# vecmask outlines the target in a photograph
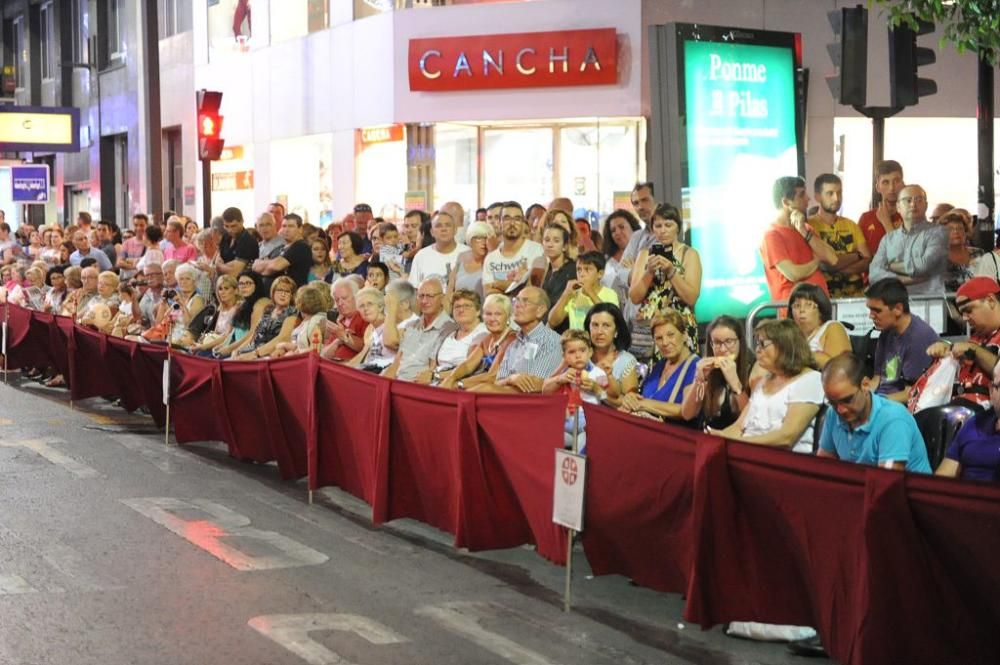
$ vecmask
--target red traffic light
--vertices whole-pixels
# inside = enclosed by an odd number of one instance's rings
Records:
[[[198,120],[198,131],[199,137],[208,138],[213,138],[218,137],[221,133],[223,117],[216,114],[201,114]]]

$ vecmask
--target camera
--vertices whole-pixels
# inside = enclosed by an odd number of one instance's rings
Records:
[[[162,291],[162,299],[167,300],[171,300],[177,297],[177,291],[173,289],[166,289]]]
[[[336,323],[339,318],[339,311],[336,309],[332,309],[327,312],[327,320],[331,322]]]
[[[138,278],[140,277],[136,277],[129,280],[128,284],[133,287],[144,287],[148,285],[148,282],[144,279]]]
[[[672,244],[671,246],[667,246],[661,243],[654,243],[650,248],[649,252],[650,256],[660,256],[672,262],[675,261]]]

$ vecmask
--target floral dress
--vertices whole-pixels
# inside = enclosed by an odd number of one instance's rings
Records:
[[[685,323],[683,331],[687,338],[687,346],[692,353],[698,352],[698,330],[693,308],[681,299],[669,280],[664,279],[653,283],[645,298],[638,306],[638,319],[634,327],[632,352],[639,358],[651,357],[655,351],[649,322],[670,308],[681,314]],[[682,246],[681,255],[674,260],[676,270],[683,274],[683,259],[688,250],[688,246]]]

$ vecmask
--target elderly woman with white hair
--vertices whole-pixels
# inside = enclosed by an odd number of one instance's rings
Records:
[[[451,301],[451,295],[458,290],[465,290],[475,292],[482,298],[484,293],[483,288],[483,266],[485,258],[489,251],[489,241],[496,236],[494,229],[487,222],[476,222],[471,224],[466,232],[466,243],[471,248],[459,258],[456,269],[451,272],[448,283],[448,300]]]
[[[497,371],[507,349],[515,338],[516,334],[511,326],[512,302],[508,296],[496,292],[486,297],[482,309],[482,318],[487,334],[479,338],[475,344],[471,346],[465,359],[441,378],[440,386],[446,388],[466,388],[480,382],[489,382]]]
[[[33,265],[24,272],[24,281],[14,286],[9,293],[8,301],[26,308],[40,311],[44,310],[49,287],[45,283],[46,271],[37,265]]]
[[[336,320],[327,324],[327,332],[333,339],[321,352],[322,357],[340,361],[347,361],[352,359],[363,349],[365,332],[368,324],[357,310],[356,295],[363,286],[363,282],[359,285],[355,274],[335,280],[330,289],[333,296],[335,311],[337,315]]]
[[[395,351],[384,345],[385,321],[385,294],[377,288],[371,287],[365,287],[356,294],[355,299],[358,311],[368,325],[364,334],[364,345],[360,352],[345,364],[368,371],[378,373],[391,365],[395,357]]]

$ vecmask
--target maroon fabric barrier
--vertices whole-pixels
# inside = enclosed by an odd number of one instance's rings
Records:
[[[622,574],[642,585],[662,591],[685,593],[693,554],[692,512],[696,431],[638,418],[605,408],[586,405],[587,455],[587,487],[583,544],[594,574]]]
[[[587,406],[588,462],[585,549],[595,574],[623,573],[644,586],[687,594],[686,619],[706,627],[733,620],[815,625],[832,657],[845,664],[1000,663],[1000,575],[994,562],[1000,547],[1000,488],[859,466],[732,442]],[[554,451],[561,443],[564,400],[560,397],[479,396],[396,382],[305,356],[266,362],[232,363],[174,355],[172,405],[178,441],[224,440],[234,455],[278,462],[283,477],[308,475],[310,489],[335,485],[371,503],[376,524],[404,516],[419,519],[453,533],[458,546],[481,550],[536,542],[540,554],[557,563],[564,563],[565,535],[550,523]],[[160,386],[164,348],[99,337],[66,319],[10,308],[10,364],[44,358],[63,368],[80,395],[106,390],[127,395],[126,407],[143,403],[162,417]]]

